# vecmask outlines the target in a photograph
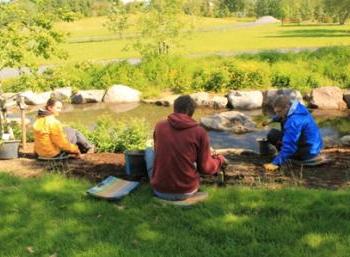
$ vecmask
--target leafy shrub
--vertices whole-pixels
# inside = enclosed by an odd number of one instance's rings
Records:
[[[271,84],[273,87],[282,88],[286,88],[290,87],[290,82],[291,80],[289,75],[285,74],[278,73],[274,73],[272,76],[271,80]]]
[[[31,89],[35,91],[47,91],[58,87],[69,86],[75,90],[98,89],[105,89],[114,84],[125,84],[141,91],[144,97],[158,95],[167,89],[177,93],[188,93],[202,90],[220,92],[230,89],[262,89],[269,86],[294,88],[304,91],[324,85],[334,85],[346,88],[350,86],[350,67],[349,63],[350,55],[350,47],[328,47],[313,51],[305,51],[298,53],[280,53],[271,51],[257,54],[246,54],[234,57],[221,57],[215,56],[192,59],[174,56],[149,57],[144,59],[140,64],[133,65],[125,61],[106,65],[84,62],[73,65],[63,66],[49,69],[41,75],[25,75],[18,78],[2,81],[1,89],[6,92],[17,92]]]
[[[14,135],[15,139],[17,139],[18,140],[22,138],[22,132],[21,125],[16,122],[11,122],[10,127],[12,128]],[[27,142],[34,142],[34,137],[33,130],[27,126],[26,135]]]
[[[149,126],[145,120],[135,119],[127,122],[115,121],[110,118],[104,117],[97,120],[95,127],[91,130],[89,130],[85,127],[77,125],[74,125],[75,128],[79,129],[82,133],[86,135],[89,140],[94,144],[99,152],[122,152],[126,150],[137,150],[146,148],[146,143],[149,138]]]

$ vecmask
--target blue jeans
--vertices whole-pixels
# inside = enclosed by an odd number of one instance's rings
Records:
[[[188,193],[181,194],[169,193],[165,193],[157,192],[157,191],[153,189],[154,194],[158,197],[165,200],[171,201],[175,201],[184,200],[194,195],[198,190],[197,188],[195,191]],[[154,161],[155,155],[153,148],[150,147],[145,149],[145,157],[146,167],[149,179],[151,179],[153,172]]]

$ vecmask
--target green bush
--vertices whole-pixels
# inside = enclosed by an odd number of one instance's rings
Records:
[[[147,141],[148,141],[150,136],[149,133],[150,130],[148,125],[145,120],[136,119],[126,122],[116,122],[110,118],[104,117],[97,120],[95,127],[91,130],[89,130],[85,127],[74,124],[73,126],[81,131],[96,147],[98,152],[122,152],[126,150],[136,150],[145,149]]]
[[[307,91],[313,88],[326,85],[333,85],[345,88],[350,88],[350,67],[349,63],[350,55],[350,47],[328,47],[313,51],[305,51],[298,53],[265,52],[257,54],[247,54],[234,57],[220,57],[216,56],[199,58],[188,58],[173,56],[150,57],[143,60],[140,64],[134,65],[124,62],[111,63],[107,65],[93,64],[86,62],[49,69],[41,75],[25,75],[18,78],[3,81],[2,90],[6,92],[17,92],[31,89],[35,91],[45,91],[64,86],[69,86],[76,90],[97,89],[105,89],[114,84],[125,84],[141,91],[144,97],[159,95],[163,91],[170,90],[176,93],[190,93],[194,91],[203,91],[223,92],[230,89],[263,89],[271,86],[280,88],[287,87]]]
[[[278,73],[274,73],[273,75],[272,73],[271,84],[273,87],[282,88],[286,88],[290,87],[290,82],[291,80],[289,75],[287,74]]]

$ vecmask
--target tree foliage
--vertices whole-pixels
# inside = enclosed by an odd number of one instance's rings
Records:
[[[0,69],[7,67],[34,67],[32,61],[34,57],[42,57],[46,59],[54,56],[62,58],[66,56],[58,47],[59,43],[63,42],[63,35],[55,30],[53,26],[53,19],[51,16],[44,13],[31,14],[25,9],[14,3],[9,4],[0,4]]]
[[[333,15],[338,19],[339,23],[343,25],[350,16],[350,0],[325,0],[324,2],[326,10],[332,15]]]
[[[138,30],[133,36],[133,40],[132,47],[144,57],[149,56],[166,54],[173,50],[180,45],[182,39],[187,36],[192,29],[191,23],[187,20],[183,20],[184,9],[183,7],[184,1],[180,0],[153,0],[149,2],[149,4],[145,5],[143,10],[137,21],[136,26]],[[109,16],[109,28],[118,32],[121,36],[125,31],[128,26],[129,26],[126,12],[121,9],[126,7],[116,5]]]

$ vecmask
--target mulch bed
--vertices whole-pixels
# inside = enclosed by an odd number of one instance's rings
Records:
[[[263,164],[271,161],[271,157],[260,156],[250,152],[232,153],[226,153],[225,156],[229,161],[229,165],[225,168],[225,175],[224,180],[226,185],[230,185],[239,184],[253,186],[265,185],[274,186],[280,186],[301,185],[307,187],[319,187],[333,189],[346,187],[350,186],[350,148],[332,148],[322,151],[333,161],[318,167],[302,167],[299,165],[293,164],[284,165],[278,172],[266,173],[263,168]],[[94,182],[98,182],[108,176],[115,176],[130,179],[141,179],[139,178],[128,178],[125,174],[124,168],[125,164],[124,155],[119,153],[101,153],[87,154],[83,155],[81,159],[72,159],[61,162],[37,162],[27,150],[27,153],[22,153],[22,159],[11,160],[14,164],[8,164],[20,166],[23,160],[32,161],[36,168],[40,166],[43,171],[48,170],[52,172],[62,172],[69,176],[80,177],[86,178]],[[206,184],[218,184],[220,179],[216,176],[202,176],[202,182]],[[142,181],[147,181],[147,178],[141,178]]]

